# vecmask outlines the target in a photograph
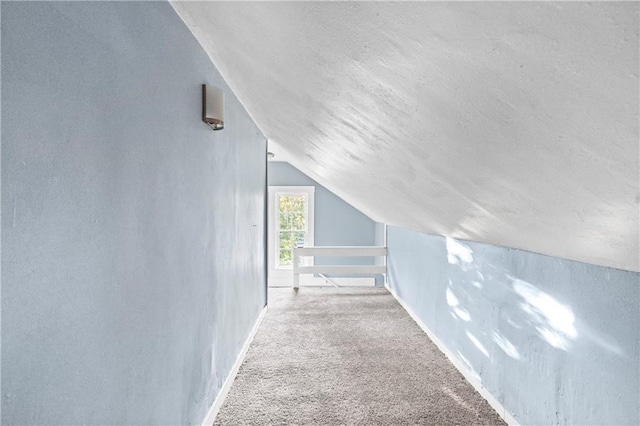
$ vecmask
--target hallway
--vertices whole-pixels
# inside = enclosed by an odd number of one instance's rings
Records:
[[[14,425],[364,425],[640,425],[640,121],[640,2],[419,2],[17,1],[0,0],[1,74],[0,425]]]
[[[382,288],[302,288],[297,293],[289,288],[269,289],[269,308],[227,397],[216,419],[216,424],[362,424],[504,424],[495,412],[450,363],[388,291]]]

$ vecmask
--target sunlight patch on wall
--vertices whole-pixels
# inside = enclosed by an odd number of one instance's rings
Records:
[[[552,346],[566,351],[569,349],[570,341],[576,339],[577,333],[575,326],[575,317],[572,310],[568,307],[562,304],[546,293],[538,289],[529,283],[511,276],[506,276],[512,281],[513,289],[523,300],[520,304],[522,310],[528,314],[534,323],[535,328],[543,339]]]
[[[460,319],[464,321],[470,321],[470,315],[468,311],[464,309],[459,306],[459,301],[458,299],[450,288],[447,288],[446,293],[446,297],[447,303],[451,309],[453,316]],[[450,286],[452,281],[449,281]]]
[[[450,264],[461,264],[465,263],[468,264],[473,262],[473,251],[467,246],[458,242],[452,238],[446,236],[447,259]]]
[[[500,332],[492,331],[492,337],[493,341],[502,349],[505,354],[512,358],[516,360],[520,360],[520,355],[516,347],[504,336]]]
[[[478,339],[471,333],[467,330],[465,333],[471,342],[487,357],[489,357],[488,351],[486,349]]]
[[[480,382],[482,382],[482,378],[481,377],[467,358],[458,350],[456,354],[458,358],[465,365],[467,369],[471,374],[471,376],[475,379]]]

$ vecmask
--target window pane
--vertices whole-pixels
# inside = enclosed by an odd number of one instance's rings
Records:
[[[305,230],[305,215],[300,213],[296,214],[292,214],[290,219],[291,225],[291,229],[294,230]]]
[[[305,245],[306,233],[304,232],[296,232],[295,234],[294,232],[295,246],[298,247],[302,247]]]
[[[296,247],[304,247],[306,240],[306,232],[301,232],[281,231],[279,234],[279,246],[280,250],[291,250]]]
[[[280,195],[279,207],[281,212],[305,212],[305,195]]]
[[[303,247],[306,243],[307,216],[307,198],[306,194],[279,193],[277,197],[278,207],[278,222],[279,228],[278,237],[278,243],[277,266],[287,268],[292,266],[294,247]],[[305,261],[301,258],[300,263],[305,265]]]
[[[280,229],[283,230],[287,230],[291,229],[291,216],[289,213],[280,211]]]
[[[297,196],[292,196],[291,205],[291,210],[292,212],[296,212],[303,213],[305,210],[305,197],[302,195],[295,195]]]
[[[290,229],[290,224],[287,223],[288,214],[290,211],[290,204],[288,200],[288,196],[282,195],[279,199],[279,211],[280,229]]]
[[[280,198],[280,203],[279,207],[281,212],[292,212],[293,196],[289,195],[281,195]]]
[[[279,237],[279,246],[281,250],[289,250],[293,248],[294,246],[294,241],[293,234],[290,232],[280,232]]]
[[[292,251],[290,250],[280,250],[279,257],[279,265],[282,266],[288,266],[292,265]]]
[[[279,235],[279,242],[280,244],[278,262],[278,266],[291,266],[293,258],[293,249],[296,247],[302,247],[305,245],[306,237],[306,232],[299,232],[281,231]],[[299,264],[302,265],[306,264],[303,258],[300,258]]]

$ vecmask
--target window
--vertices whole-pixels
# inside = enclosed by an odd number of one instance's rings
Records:
[[[293,250],[296,246],[314,246],[314,222],[313,218],[315,187],[311,186],[269,186],[269,285],[279,286],[292,284]],[[313,264],[312,258],[302,258],[300,264],[309,265]]]
[[[277,268],[292,268],[293,248],[305,246],[307,230],[307,204],[308,206],[307,194],[277,194],[278,216],[278,222],[277,243],[278,245]]]

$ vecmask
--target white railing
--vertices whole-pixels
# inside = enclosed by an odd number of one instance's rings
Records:
[[[376,246],[317,246],[315,247],[302,247],[294,248],[293,253],[293,288],[299,288],[299,278],[300,274],[334,274],[338,275],[345,274],[363,275],[378,274],[386,274],[386,262],[387,248]],[[381,257],[385,260],[383,265],[343,265],[337,266],[327,265],[299,266],[300,257],[306,256],[311,257],[329,256],[336,257]]]

